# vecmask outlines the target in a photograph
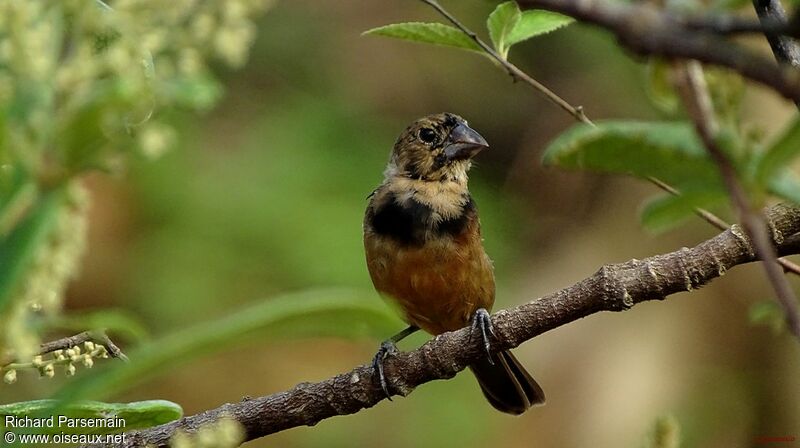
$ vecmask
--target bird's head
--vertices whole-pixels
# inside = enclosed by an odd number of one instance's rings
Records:
[[[385,175],[389,178],[398,176],[425,181],[451,181],[466,183],[468,170],[475,155],[488,147],[486,140],[474,130],[470,128],[463,118],[451,113],[440,113],[418,119],[405,129],[395,143]]]

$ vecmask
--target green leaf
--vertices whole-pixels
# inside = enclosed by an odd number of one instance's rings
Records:
[[[642,209],[640,218],[642,226],[651,232],[660,233],[673,228],[682,223],[693,215],[696,208],[711,208],[718,205],[727,203],[728,198],[724,190],[703,189],[698,191],[682,191],[679,196],[671,195],[662,195],[649,200]]]
[[[768,150],[767,148],[757,163],[756,174],[756,180],[759,185],[766,186],[771,177],[775,176],[778,172],[786,168],[800,152],[800,119],[796,119],[773,144]]]
[[[495,9],[489,16],[487,20],[487,27],[492,41],[497,52],[505,59],[511,44],[507,43],[508,37],[520,20],[522,15],[521,11],[515,1],[508,1],[498,5]]]
[[[567,25],[573,22],[574,19],[551,11],[535,10],[527,10],[522,13],[520,20],[507,36],[506,42],[509,47],[525,40],[554,31]]]
[[[107,403],[95,401],[81,401],[56,409],[58,400],[35,400],[29,401],[0,405],[0,427],[3,427],[7,416],[38,418],[46,418],[54,416],[55,425],[52,427],[27,429],[19,432],[46,433],[91,434],[101,434],[118,433],[155,426],[173,421],[182,417],[183,411],[180,406],[172,402],[164,400],[155,400],[126,403]],[[69,425],[73,422],[79,424],[84,419],[121,419],[119,420],[106,420],[111,425],[90,427]],[[77,420],[59,420],[60,417]],[[124,422],[124,426],[120,427],[120,422]],[[10,425],[7,429],[13,429]]]
[[[748,314],[750,325],[760,325],[769,327],[775,334],[780,334],[786,328],[786,318],[784,312],[774,300],[764,300],[751,305]]]
[[[204,323],[178,331],[151,343],[146,344],[129,353],[130,363],[105,363],[105,369],[96,368],[72,382],[57,397],[71,403],[74,399],[99,398],[127,389],[147,379],[206,355],[249,341],[272,341],[283,338],[334,336],[343,337],[372,337],[380,339],[402,327],[402,323],[390,309],[376,297],[375,292],[347,289],[327,289],[296,292],[263,301],[229,316],[217,319],[212,324]]]
[[[451,26],[439,23],[408,22],[383,26],[366,31],[361,35],[375,35],[395,38],[415,42],[453,47],[482,53],[482,49],[468,36],[463,32]]]
[[[721,189],[721,182],[718,171],[690,125],[683,122],[656,122],[609,121],[598,123],[596,127],[580,124],[564,132],[549,145],[543,156],[543,163],[573,169],[582,169],[606,173],[629,174],[643,178],[656,177],[680,189]]]
[[[63,190],[59,189],[41,195],[30,211],[8,235],[0,239],[0,315],[9,302],[16,289],[35,260],[36,250],[40,247],[56,224],[56,213],[64,203],[65,195]]]

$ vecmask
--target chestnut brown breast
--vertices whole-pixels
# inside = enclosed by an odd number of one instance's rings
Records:
[[[490,309],[494,301],[495,288],[492,264],[482,246],[479,220],[474,202],[468,197],[459,214],[443,219],[429,206],[408,197],[401,203],[394,194],[380,192],[374,196],[365,216],[364,239],[368,268],[376,289],[385,297],[394,301],[402,308],[408,322],[432,334],[455,330],[468,324],[477,308]]]

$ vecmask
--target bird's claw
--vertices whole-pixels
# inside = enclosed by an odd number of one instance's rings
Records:
[[[372,366],[377,375],[381,387],[384,393],[389,400],[392,401],[391,395],[388,389],[388,384],[384,372],[383,363],[385,359],[397,353],[398,351],[394,342],[390,340],[382,342],[380,347],[373,360]]]
[[[491,351],[491,343],[490,334],[493,338],[495,334],[494,331],[493,326],[489,312],[483,308],[479,308],[474,314],[472,322],[472,330],[470,334],[469,341],[472,341],[473,334],[479,330],[483,341],[483,345],[486,352],[489,363],[493,365],[494,363]]]

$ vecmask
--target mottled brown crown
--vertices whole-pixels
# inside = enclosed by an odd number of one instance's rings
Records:
[[[451,113],[440,113],[427,116],[417,120],[407,127],[396,141],[386,173],[386,177],[399,176],[428,181],[442,181],[446,180],[461,181],[466,182],[466,173],[470,166],[470,158],[455,160],[446,156],[445,149],[451,141],[450,136],[454,129],[460,125],[469,129],[466,120],[459,116]]]

